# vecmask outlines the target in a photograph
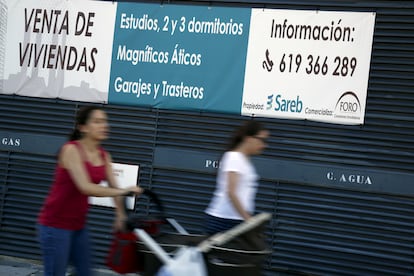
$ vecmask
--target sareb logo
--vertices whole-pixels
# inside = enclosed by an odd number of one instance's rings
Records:
[[[267,96],[267,104],[266,109],[269,110],[273,110],[279,112],[301,113],[303,108],[303,103],[299,95],[295,96],[297,97],[292,99],[285,98],[280,94],[272,94]]]

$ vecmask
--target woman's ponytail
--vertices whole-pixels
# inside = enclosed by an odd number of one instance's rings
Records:
[[[79,140],[82,136],[82,135],[78,128],[76,127],[69,136],[69,141]]]
[[[90,118],[92,112],[96,110],[102,110],[102,108],[98,106],[87,106],[83,107],[77,112],[75,126],[74,130],[70,133],[69,137],[69,141],[78,140],[82,138],[82,134],[80,130],[79,131],[79,127],[87,124],[87,122]]]

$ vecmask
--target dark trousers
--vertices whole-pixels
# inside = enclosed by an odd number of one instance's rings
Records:
[[[38,227],[39,235],[39,239],[43,255],[44,271],[44,276],[64,276],[69,262],[72,262],[76,270],[76,275],[85,276],[91,275],[91,260],[89,240],[88,230],[85,228],[80,230],[74,231],[39,225]]]
[[[206,214],[205,217],[205,230],[206,234],[210,235],[228,230],[239,224],[243,222],[243,220],[239,220],[222,218],[217,217]]]

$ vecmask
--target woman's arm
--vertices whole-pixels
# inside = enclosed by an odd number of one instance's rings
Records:
[[[115,178],[113,171],[112,165],[112,161],[111,157],[109,153],[106,153],[105,160],[106,174],[107,178],[108,186],[112,188],[118,188],[118,185]],[[117,196],[118,197],[113,197],[113,199],[116,209],[116,216],[118,220],[126,219],[126,215],[123,204],[123,197]]]
[[[251,216],[242,206],[236,192],[237,190],[239,176],[237,172],[233,172],[231,171],[227,173],[228,187],[228,195],[234,207],[237,211],[243,218],[245,220],[249,219]]]
[[[104,197],[110,197],[123,195],[129,192],[133,192],[138,194],[141,190],[137,187],[130,187],[126,189],[113,188],[109,187],[105,187],[95,184],[91,182],[83,163],[79,151],[75,145],[69,144],[63,147],[61,152],[59,155],[59,161],[62,167],[68,170],[69,173],[75,184],[82,193],[89,196]]]
[[[124,223],[127,218],[124,207],[124,198],[120,196],[118,196],[113,198],[116,209],[116,218],[114,226],[115,230],[124,230],[123,228],[125,224]],[[111,157],[109,153],[106,153],[105,159],[106,171],[107,178],[108,184],[111,188],[118,188],[118,186],[113,170],[112,165],[112,161]],[[139,186],[140,193],[142,193],[142,190]]]

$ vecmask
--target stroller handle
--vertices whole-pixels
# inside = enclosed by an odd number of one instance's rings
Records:
[[[158,210],[161,214],[161,217],[165,220],[164,209],[163,205],[157,194],[152,191],[148,189],[143,189],[142,195],[143,194],[145,195],[156,204]],[[127,197],[134,196],[135,196],[135,193],[133,192],[128,191],[122,196],[124,197],[123,202],[123,207],[125,212],[127,212]]]
[[[164,211],[163,205],[157,194],[152,191],[148,189],[143,189],[142,195],[143,194],[149,198],[150,200],[154,202],[160,214],[159,215],[159,221],[165,222],[171,224],[171,223],[166,217]],[[126,223],[126,229],[132,230],[132,229],[136,228],[136,224],[138,216],[130,213],[128,216]],[[128,192],[123,195],[123,207],[126,214],[128,214],[127,201],[127,197],[130,196],[135,196],[135,194],[130,192]]]
[[[151,200],[155,203],[158,209],[158,210],[161,214],[162,218],[165,218],[164,209],[163,204],[159,198],[156,193],[148,189],[144,189],[143,192],[143,194],[147,196]]]
[[[181,234],[189,235],[187,234],[189,234],[175,219],[171,218],[167,218],[165,214],[163,204],[161,200],[159,198],[156,193],[148,189],[143,189],[143,190],[142,194],[146,195],[150,200],[154,202],[159,212],[158,221],[169,224],[171,227]],[[133,215],[129,215],[126,224],[127,229],[134,229],[136,225],[137,217]],[[124,196],[124,200],[123,202],[125,213],[127,213],[126,201],[126,197],[132,194],[127,192]]]

